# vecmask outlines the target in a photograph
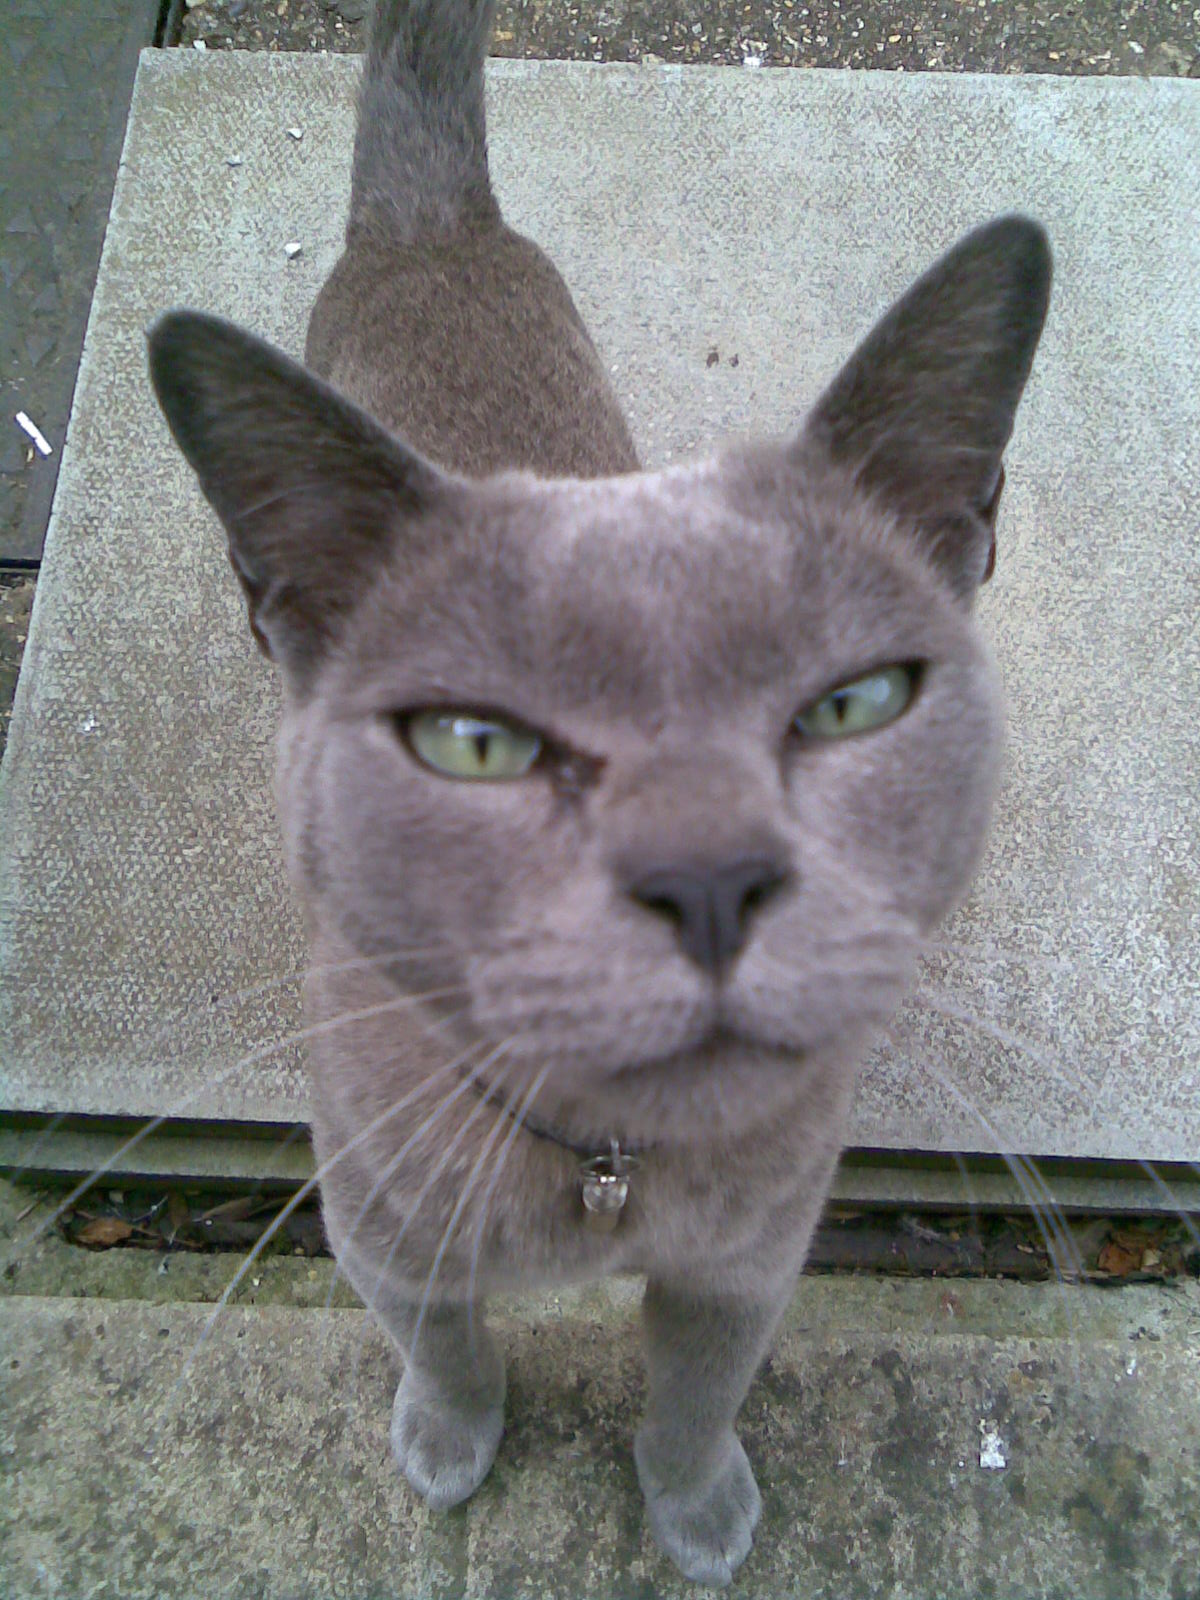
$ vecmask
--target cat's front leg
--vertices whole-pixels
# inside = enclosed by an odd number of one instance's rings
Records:
[[[445,1510],[465,1500],[478,1488],[489,1471],[503,1433],[505,1385],[503,1357],[478,1312],[470,1320],[465,1306],[456,1305],[428,1306],[414,1341],[418,1306],[392,1302],[385,1322],[405,1355],[405,1370],[395,1396],[390,1437],[397,1463],[413,1489],[435,1510]]]
[[[709,1287],[651,1279],[643,1303],[649,1392],[646,1411],[635,1441],[636,1463],[653,1535],[687,1577],[712,1585],[726,1585],[749,1553],[762,1504],[751,1468],[732,1425],[794,1283],[793,1273],[753,1301]]]
[[[492,1464],[503,1431],[505,1388],[504,1358],[484,1323],[482,1303],[428,1301],[422,1314],[421,1297],[413,1298],[380,1271],[373,1258],[364,1258],[347,1240],[336,1212],[326,1204],[325,1226],[342,1271],[397,1346],[406,1366],[392,1406],[391,1442],[397,1463],[413,1489],[435,1510],[445,1510],[468,1498],[482,1483]]]

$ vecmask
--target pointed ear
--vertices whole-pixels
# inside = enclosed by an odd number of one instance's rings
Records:
[[[246,594],[251,629],[262,649],[299,681],[316,664],[367,579],[415,518],[422,516],[452,481],[318,378],[264,342],[218,318],[188,311],[171,311],[148,331],[150,378],[173,435],[226,529],[231,562]]]
[[[823,396],[805,426],[798,447],[807,462],[825,456],[915,529],[957,593],[967,600],[990,574],[994,560],[994,526],[1003,480],[1003,457],[1045,318],[1051,277],[1051,256],[1044,230],[1031,220],[1010,215],[970,233],[919,280],[873,330]]]

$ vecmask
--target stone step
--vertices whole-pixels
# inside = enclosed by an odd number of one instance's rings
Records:
[[[494,1321],[508,1362],[507,1430],[489,1478],[463,1510],[433,1516],[396,1475],[387,1436],[397,1362],[361,1312],[234,1304],[211,1321],[209,1305],[13,1297],[0,1302],[0,1397],[9,1488],[0,1501],[8,1596],[114,1594],[125,1600],[322,1599],[329,1596],[460,1600],[680,1600],[703,1593],[677,1574],[647,1535],[630,1445],[643,1394],[634,1288],[621,1284],[505,1307]],[[740,1431],[763,1493],[763,1519],[734,1593],[797,1600],[1001,1595],[1019,1600],[1108,1595],[1170,1600],[1193,1594],[1200,1565],[1200,1410],[1178,1398],[1200,1392],[1200,1308],[1194,1294],[1160,1290],[1143,1339],[1113,1335],[1113,1294],[1074,1290],[1065,1316],[1056,1287],[806,1279],[742,1412]]]
[[[1187,1162],[1200,1150],[1197,843],[1200,819],[1195,487],[1200,471],[1200,237],[1194,225],[1194,173],[1200,169],[1200,83],[500,62],[490,68],[491,147],[498,190],[512,222],[544,243],[564,272],[612,370],[648,462],[672,460],[730,434],[790,431],[875,315],[962,230],[1011,207],[1042,218],[1058,253],[1053,310],[1011,449],[997,573],[979,607],[1004,671],[1013,721],[1008,773],[987,866],[925,984],[863,1076],[852,1139],[879,1150],[980,1151],[1003,1145],[1036,1155]],[[357,63],[346,59],[147,51],[142,57],[0,791],[0,1105],[7,1111],[294,1122],[306,1114],[295,988],[304,955],[276,844],[269,785],[276,685],[250,643],[216,526],[167,434],[145,380],[143,327],[179,301],[227,314],[298,354],[310,302],[337,254],[346,203]]]

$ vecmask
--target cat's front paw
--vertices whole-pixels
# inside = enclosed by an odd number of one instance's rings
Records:
[[[761,1509],[760,1495],[745,1452],[731,1432],[717,1472],[699,1486],[674,1487],[654,1465],[652,1448],[641,1434],[634,1445],[639,1478],[646,1502],[650,1528],[656,1540],[686,1577],[713,1586],[727,1586],[749,1553]]]
[[[414,1490],[435,1510],[445,1510],[467,1499],[481,1484],[492,1465],[503,1430],[503,1401],[475,1407],[447,1404],[419,1391],[406,1372],[397,1390],[392,1416],[391,1443],[398,1465]]]

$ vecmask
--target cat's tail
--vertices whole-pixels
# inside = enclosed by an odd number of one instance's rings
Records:
[[[349,234],[361,230],[397,243],[456,230],[466,222],[497,220],[499,213],[488,178],[482,65],[491,31],[494,0],[376,0],[363,78],[353,162]]]

